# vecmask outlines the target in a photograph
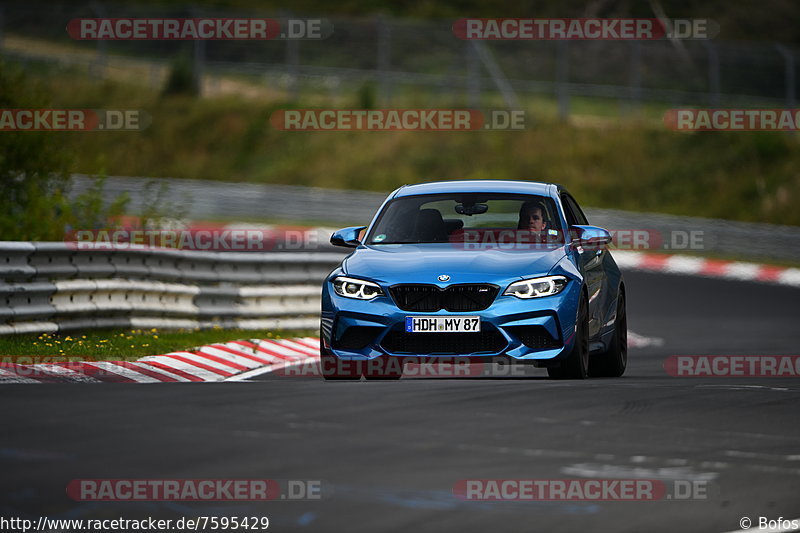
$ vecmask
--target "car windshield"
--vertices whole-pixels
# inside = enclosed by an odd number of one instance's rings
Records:
[[[389,202],[382,211],[366,242],[371,245],[390,244],[414,244],[448,242],[498,242],[502,239],[529,242],[563,243],[563,238],[558,214],[553,198],[535,195],[520,195],[493,193],[451,193],[400,197]]]

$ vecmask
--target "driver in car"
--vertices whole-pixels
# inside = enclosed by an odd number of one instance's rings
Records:
[[[527,230],[531,232],[534,240],[534,242],[546,243],[551,232],[548,232],[548,224],[545,218],[546,211],[543,205],[537,201],[529,201],[522,204],[519,213],[518,230]]]
[[[519,214],[519,218],[518,229],[526,229],[537,233],[541,233],[545,231],[547,225],[544,218],[544,208],[539,202],[529,201],[522,204]]]

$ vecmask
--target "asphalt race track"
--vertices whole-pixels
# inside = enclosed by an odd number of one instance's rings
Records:
[[[568,382],[534,379],[420,379],[395,382],[326,383],[316,379],[264,375],[252,381],[211,384],[101,385],[8,385],[0,387],[3,409],[0,459],[2,516],[85,518],[202,515],[270,517],[269,531],[589,531],[598,532],[689,531],[722,532],[740,529],[740,518],[800,518],[800,382],[795,378],[677,378],[668,376],[661,365],[669,355],[792,355],[800,353],[800,290],[764,284],[627,272],[629,327],[642,336],[663,338],[663,345],[631,350],[628,371],[623,378]],[[127,502],[79,503],[65,496],[68,481],[87,478],[257,478],[322,480],[323,498],[312,501],[182,503],[178,502]],[[707,499],[646,501],[473,502],[454,498],[451,488],[461,479],[504,479],[640,478],[707,482]]]

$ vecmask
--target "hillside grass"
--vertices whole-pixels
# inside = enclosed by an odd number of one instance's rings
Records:
[[[164,97],[147,87],[111,81],[97,82],[69,69],[38,74],[52,96],[54,106],[73,107],[143,109],[153,117],[152,125],[143,132],[56,133],[75,155],[74,172],[122,175],[203,179],[387,191],[405,183],[458,178],[488,178],[554,181],[566,185],[583,204],[588,206],[800,225],[800,211],[794,207],[800,200],[800,145],[797,134],[734,132],[679,133],[668,130],[659,120],[664,107],[647,105],[639,114],[619,114],[618,103],[596,100],[573,100],[575,114],[567,124],[556,120],[554,101],[540,96],[524,102],[533,118],[525,131],[427,132],[281,132],[270,126],[269,117],[277,109],[315,106],[360,107],[356,91],[332,101],[323,94],[311,94],[301,102],[290,105],[274,97]],[[413,94],[399,94],[392,107],[420,106],[421,100]],[[453,103],[443,102],[436,107],[453,107]]]

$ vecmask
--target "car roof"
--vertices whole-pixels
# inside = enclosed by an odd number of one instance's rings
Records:
[[[479,179],[481,180],[462,180],[438,181],[404,186],[397,190],[394,198],[424,194],[483,192],[521,194],[527,194],[545,196],[551,196],[554,188],[561,189],[556,184],[530,181],[498,180]]]

